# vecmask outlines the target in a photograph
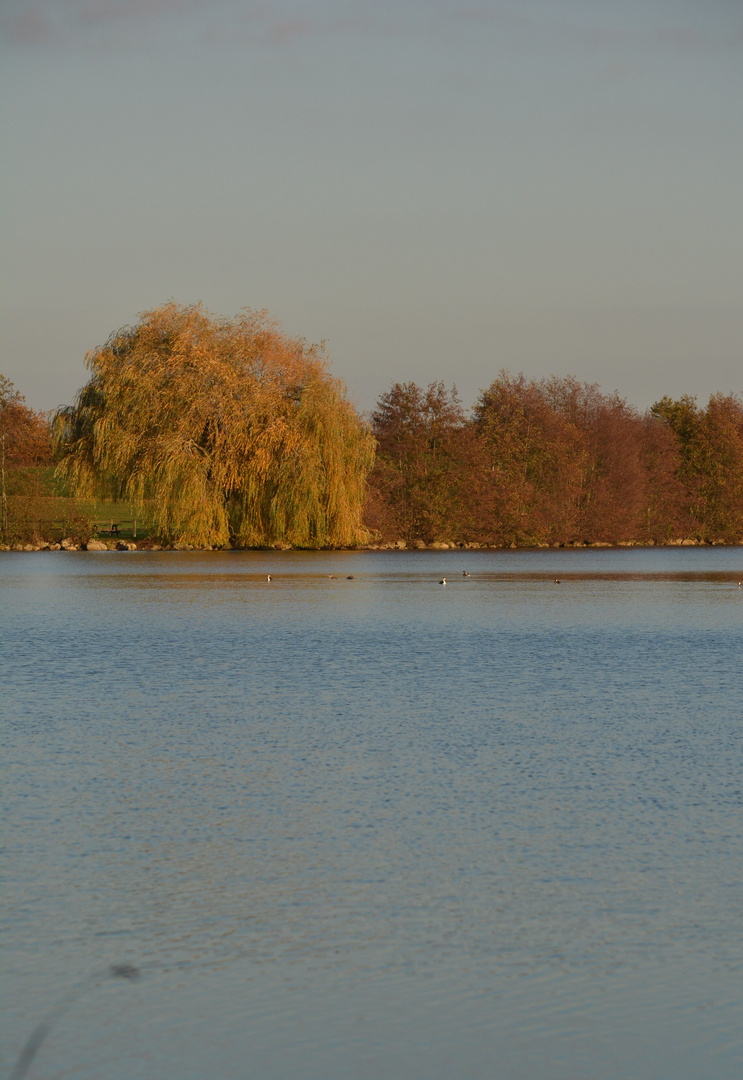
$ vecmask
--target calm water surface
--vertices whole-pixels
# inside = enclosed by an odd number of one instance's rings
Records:
[[[51,1022],[27,1075],[36,1078],[225,1078],[575,1080],[739,1078],[743,1067],[743,594],[743,548],[701,550],[367,553],[61,553],[0,555],[3,609],[4,1021],[0,1075],[8,1077],[36,1024]],[[111,964],[137,967],[137,980],[109,976]]]

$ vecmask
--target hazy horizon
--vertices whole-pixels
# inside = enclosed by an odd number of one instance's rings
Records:
[[[401,3],[279,2],[268,5],[215,0],[6,0],[0,8],[4,81],[3,287],[1,368],[34,407],[48,409],[70,401],[87,377],[83,357],[116,329],[171,298],[231,316],[243,307],[266,308],[290,334],[327,342],[332,367],[360,408],[368,411],[394,380],[456,383],[467,407],[503,368],[532,377],[569,374],[621,394],[641,410],[663,395],[741,391],[743,220],[739,205],[743,170],[743,8],[729,0],[632,0],[620,6],[605,0]]]

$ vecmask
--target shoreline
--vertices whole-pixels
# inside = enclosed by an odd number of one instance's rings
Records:
[[[401,540],[343,548],[337,547],[309,548],[286,545],[251,547],[227,546],[223,547],[199,546],[179,543],[165,544],[143,540],[139,542],[121,540],[113,542],[92,539],[78,545],[68,538],[58,543],[0,545],[0,553],[75,552],[108,553],[145,552],[262,552],[307,551],[348,553],[353,552],[431,552],[460,551],[470,553],[499,551],[620,550],[657,548],[722,547],[743,547],[743,539],[735,541],[676,538],[665,541],[646,540],[609,542],[601,541],[582,541],[529,544],[490,544],[481,542],[413,541],[409,543]]]

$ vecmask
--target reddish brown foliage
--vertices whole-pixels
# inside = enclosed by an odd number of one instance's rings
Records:
[[[52,464],[52,450],[47,422],[43,414],[30,409],[8,379],[0,374],[0,464],[2,515],[2,534],[4,542],[36,538],[42,532],[40,521],[51,494],[44,466]]]
[[[52,451],[48,425],[44,413],[34,411],[25,405],[23,397],[14,388],[12,383],[4,376],[0,375],[0,438],[4,452],[5,466],[34,466],[52,464]]]
[[[424,391],[414,383],[396,384],[380,400],[371,422],[378,442],[377,462],[370,483],[366,521],[386,538],[475,540],[497,544],[659,541],[688,536],[710,539],[743,538],[743,406],[736,396],[713,395],[705,411],[687,398],[675,403],[666,398],[644,416],[620,397],[569,377],[535,381],[503,372],[477,400],[471,418],[466,417],[455,394],[437,382]]]
[[[431,384],[425,391],[414,383],[396,384],[381,397],[372,418],[372,427],[378,443],[376,464],[369,479],[366,518],[369,525],[384,535],[393,535],[399,538],[433,540],[455,526],[458,533],[467,536],[476,528],[471,516],[471,495],[468,486],[476,459],[473,434],[454,389],[449,393],[441,382]]]

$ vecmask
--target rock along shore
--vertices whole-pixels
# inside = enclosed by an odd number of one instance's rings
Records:
[[[376,542],[345,550],[372,551],[516,550],[555,549],[677,547],[743,546],[743,538],[735,541],[686,537],[662,541],[654,540],[620,541],[613,543],[604,541],[576,540],[565,542],[529,544],[491,544],[480,542],[438,540],[430,542],[419,540],[408,541],[402,540]],[[161,545],[148,539],[137,542],[122,540],[105,541],[94,537],[79,544],[69,537],[57,542],[51,543],[0,545],[0,551],[28,552],[51,551],[125,552],[130,551],[170,551],[253,550],[292,550],[290,545],[278,544],[271,548],[250,549],[199,547],[188,544],[179,543]],[[334,548],[312,550],[342,550]]]

